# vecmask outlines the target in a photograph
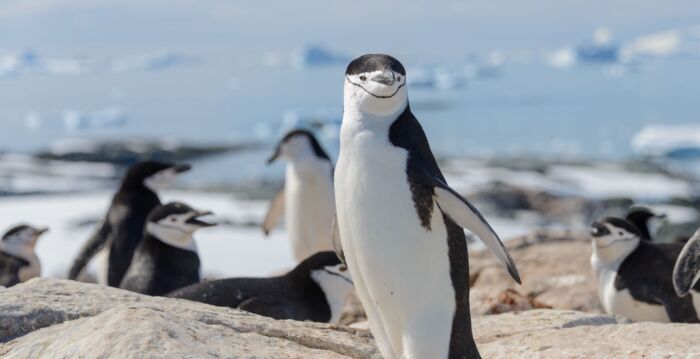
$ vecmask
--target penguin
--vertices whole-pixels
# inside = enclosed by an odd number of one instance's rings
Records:
[[[630,207],[627,211],[625,218],[627,220],[640,230],[642,240],[654,241],[655,239],[658,227],[656,220],[665,218],[665,215],[656,214],[652,209],[646,206],[636,205]]]
[[[215,305],[239,309],[276,319],[289,319],[305,321],[336,323],[340,320],[343,303],[354,287],[349,273],[333,251],[323,251],[315,254],[304,260],[291,271],[282,276],[267,278],[230,278],[195,284],[175,291],[167,296],[184,299]]]
[[[675,263],[673,271],[673,284],[678,296],[686,297],[690,292],[696,312],[700,312],[700,285],[699,281],[700,277],[700,228],[694,234],[684,245]]]
[[[286,134],[276,147],[274,154],[268,159],[268,165],[283,156],[288,161],[284,185],[281,191],[273,198],[268,212],[263,223],[263,230],[266,236],[279,221],[283,214],[286,218],[286,226],[291,241],[294,258],[299,262],[320,251],[332,250],[332,223],[335,211],[333,180],[333,166],[330,158],[310,131],[298,129]]]
[[[674,322],[691,323],[700,322],[691,297],[680,298],[674,289],[673,280],[674,265],[683,245],[678,243],[652,243],[642,238],[642,232],[627,220],[621,218],[607,217],[598,222],[593,223],[591,227],[592,247],[591,266],[598,280],[600,301],[607,314],[624,316],[634,321]]]
[[[148,218],[143,237],[135,251],[130,266],[121,283],[120,288],[147,295],[162,296],[179,288],[200,282],[200,261],[193,235],[197,229],[216,225],[203,221],[199,217],[210,216],[213,212],[197,210],[183,203],[177,202],[172,202],[158,207],[152,211]]]
[[[48,231],[48,227],[35,227],[25,224],[21,224],[13,227],[6,232],[0,242],[0,286],[9,287],[41,275],[41,264],[35,252],[35,249],[38,238]]]
[[[476,208],[447,184],[431,150],[425,133],[409,106],[404,66],[392,56],[381,54],[367,54],[353,60],[347,67],[344,83],[344,109],[340,137],[340,154],[334,175],[337,215],[334,243],[351,272],[358,296],[366,311],[372,333],[384,358],[478,358],[479,354],[473,338],[469,308],[469,275],[466,237],[462,227],[476,234],[507,269],[515,281],[520,283],[520,277],[515,264],[496,233]]]
[[[118,287],[131,262],[134,251],[143,236],[144,227],[148,214],[161,203],[157,193],[161,189],[167,186],[178,174],[188,171],[191,167],[187,164],[178,164],[147,161],[132,165],[128,170],[122,181],[119,189],[113,197],[109,209],[94,233],[83,246],[69,271],[68,279],[76,280],[92,258],[99,252],[104,249],[108,250],[106,268],[102,268],[100,282],[109,286]]]

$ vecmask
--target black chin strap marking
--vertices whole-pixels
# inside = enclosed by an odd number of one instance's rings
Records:
[[[354,285],[354,283],[350,280],[341,275],[330,271],[324,268],[322,270],[331,275],[336,276],[344,280],[352,285]]]
[[[364,88],[362,85],[354,82],[346,75],[346,79],[352,84],[360,88],[372,96],[376,98],[384,99],[391,98],[396,95],[401,88],[405,86],[406,82],[405,82],[399,86],[393,94],[387,96],[383,96],[377,95]]]

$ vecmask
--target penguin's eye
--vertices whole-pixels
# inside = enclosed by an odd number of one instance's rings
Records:
[[[366,76],[363,75],[358,78],[362,81],[366,81],[367,77],[366,79]]]
[[[345,266],[341,266],[337,269],[339,269],[339,271],[343,272],[347,271],[347,267]]]
[[[177,218],[171,218],[170,221],[172,222],[176,222],[177,220]]]
[[[400,76],[398,76],[397,79],[397,81],[401,81],[402,77]]]
[[[624,233],[620,231],[620,232],[617,233],[621,236],[625,234]]]

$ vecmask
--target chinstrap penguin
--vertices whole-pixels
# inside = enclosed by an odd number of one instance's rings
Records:
[[[340,154],[334,175],[337,212],[335,246],[348,265],[359,297],[367,313],[371,330],[383,356],[390,359],[417,358],[478,358],[479,354],[473,338],[469,308],[469,282],[467,245],[463,227],[475,233],[506,267],[513,278],[520,283],[516,266],[495,232],[473,205],[448,186],[432,153],[423,129],[410,109],[406,86],[406,71],[400,62],[388,55],[368,54],[353,60],[347,67],[344,84],[344,110],[340,138]]]
[[[347,270],[332,251],[325,251],[313,255],[303,261],[293,270],[282,276],[267,278],[231,278],[196,284],[177,290],[167,296],[179,298],[220,306],[235,308],[278,319],[291,319],[295,320],[337,323],[340,318],[343,303],[353,289],[352,281]]]
[[[672,279],[674,265],[683,245],[676,243],[652,243],[642,239],[641,231],[629,221],[619,218],[609,217],[593,224],[591,229],[592,247],[591,266],[598,279],[600,301],[607,314],[621,315],[635,321],[678,322],[698,322],[698,316],[691,297],[679,298],[675,292]]]
[[[286,227],[292,246],[294,258],[300,262],[315,253],[332,249],[332,222],[335,211],[333,183],[333,167],[330,159],[317,140],[311,132],[306,130],[293,130],[285,135],[276,147],[274,153],[267,163],[271,163],[282,156],[288,161],[286,171],[284,187],[273,199],[268,212],[263,223],[263,231],[268,234],[279,221],[280,217],[284,214]]]
[[[83,246],[69,271],[68,278],[74,280],[78,278],[91,259],[103,249],[107,251],[107,256],[106,268],[101,268],[99,282],[116,287],[120,285],[122,279],[130,264],[135,249],[143,236],[144,224],[149,213],[161,203],[157,192],[167,186],[177,175],[190,169],[190,165],[184,164],[163,163],[152,161],[144,161],[130,167],[123,179],[120,188],[114,196],[107,212],[94,233]]]
[[[41,264],[35,252],[35,248],[39,237],[49,230],[45,227],[38,228],[25,224],[14,226],[5,233],[0,242],[0,286],[9,287],[41,275]]]
[[[646,206],[635,205],[628,208],[625,219],[634,225],[640,232],[642,240],[647,240],[653,242],[655,241],[656,234],[660,225],[659,220],[665,219],[665,216],[656,213],[650,208]]]
[[[196,230],[202,228],[216,225],[202,220],[199,218],[213,214],[208,211],[196,210],[185,204],[177,202],[173,202],[158,207],[152,211],[148,218],[145,229],[144,237],[136,249],[130,266],[121,283],[120,288],[148,295],[164,295],[182,287],[200,282],[200,261],[193,235]]]

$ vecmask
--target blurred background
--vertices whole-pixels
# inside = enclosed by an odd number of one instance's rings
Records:
[[[502,237],[510,238],[544,228],[584,230],[595,216],[622,211],[632,203],[650,204],[669,215],[669,221],[684,224],[698,222],[700,148],[700,5],[694,0],[682,0],[667,4],[649,0],[625,1],[372,1],[332,2],[316,0],[299,3],[264,1],[0,0],[0,230],[18,221],[52,225],[53,232],[39,245],[46,275],[63,276],[68,264],[106,207],[124,167],[143,158],[193,163],[194,167],[165,197],[216,211],[224,225],[202,232],[200,243],[205,271],[218,275],[257,275],[293,263],[282,228],[265,241],[258,226],[274,191],[281,186],[284,166],[265,166],[272,147],[289,128],[312,128],[333,158],[337,157],[344,69],[350,59],[367,52],[383,52],[395,56],[407,67],[411,107],[424,127],[451,183],[481,207]]]

